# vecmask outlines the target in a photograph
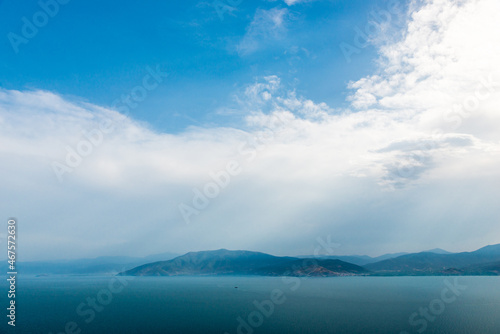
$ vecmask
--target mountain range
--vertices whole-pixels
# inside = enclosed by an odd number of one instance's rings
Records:
[[[69,260],[33,261],[17,261],[17,270],[20,274],[37,275],[106,275],[113,274],[136,267],[143,264],[176,258],[180,254],[169,253],[163,253],[140,257],[116,256],[103,256],[95,258],[89,258]],[[7,260],[0,261],[0,270],[7,272],[8,266]]]
[[[214,251],[192,252],[168,261],[162,261],[141,266],[121,273],[121,275],[150,276],[208,275],[249,275],[272,276],[280,276],[284,274],[292,276],[341,276],[366,274],[367,270],[357,265],[334,259],[303,259],[292,257],[279,257],[259,252],[241,251],[231,251],[222,249]]]
[[[365,256],[280,257],[258,252],[242,251],[233,251],[222,249],[213,251],[191,252],[170,260],[145,264],[123,272],[119,275],[142,276],[171,276],[194,275],[249,275],[272,276],[353,276],[357,275],[386,276],[411,275],[500,275],[500,244],[483,247],[473,252],[452,253],[439,249],[409,254],[403,253],[386,255],[376,258]]]
[[[163,253],[140,258],[121,256],[104,256],[96,258],[69,260],[18,262],[17,267],[19,274],[42,275],[113,275],[118,272],[123,275],[158,276],[193,275],[251,275],[274,276],[286,275],[293,276],[337,276],[360,275],[382,276],[413,275],[500,275],[500,244],[484,247],[472,252],[451,253],[441,249],[435,249],[417,253],[395,253],[374,257],[363,255],[338,256],[334,255],[286,257],[275,256],[263,253],[247,251],[231,251],[223,249],[215,251],[192,252],[181,256],[171,253]],[[1,261],[0,270],[7,271],[7,261]]]
[[[378,274],[402,275],[451,274],[484,275],[498,275],[500,272],[500,244],[483,247],[477,251],[446,254],[442,254],[429,252],[424,252],[412,254],[408,254],[374,263],[368,264],[364,268]]]

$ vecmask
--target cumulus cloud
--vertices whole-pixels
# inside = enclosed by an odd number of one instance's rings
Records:
[[[343,253],[363,252],[375,254],[393,250],[418,250],[440,246],[454,250],[470,249],[499,241],[498,204],[492,199],[500,197],[500,137],[499,132],[500,76],[498,24],[500,20],[497,0],[429,1],[415,3],[401,40],[381,47],[379,71],[352,83],[352,110],[342,110],[309,99],[288,88],[276,75],[259,78],[237,96],[237,106],[243,115],[240,128],[191,128],[177,135],[156,132],[115,111],[91,104],[67,99],[51,92],[0,90],[0,147],[3,199],[1,211],[16,213],[23,227],[24,253],[26,257],[69,257],[108,254],[144,254],[166,251],[178,252],[225,247],[266,251],[278,254],[303,254],[314,251],[316,237],[329,235],[341,244]],[[251,52],[257,49],[254,39],[284,29],[285,10],[256,13],[255,22],[240,45],[241,52]],[[196,208],[192,201],[216,175],[224,174],[229,162],[236,162],[240,169],[203,208]],[[190,224],[186,224],[179,209],[180,203],[195,208]]]

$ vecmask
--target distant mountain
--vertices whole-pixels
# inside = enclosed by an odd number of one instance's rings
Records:
[[[286,275],[291,276],[341,276],[364,275],[494,275],[500,275],[500,244],[485,247],[473,252],[451,253],[439,248],[424,252],[408,254],[404,253],[388,254],[375,258],[364,256],[334,256],[315,258],[278,257],[263,253],[246,251],[231,251],[223,249],[214,251],[191,252],[168,261],[162,261],[145,264],[123,272],[119,275],[148,276],[212,275],[251,275],[274,276]],[[359,263],[366,263],[362,267]]]
[[[468,268],[464,268],[465,273],[470,274],[477,274],[475,275],[485,274],[500,275],[500,261],[496,262],[493,262],[485,264],[467,267]]]
[[[147,276],[208,275],[252,275],[275,276],[285,275],[292,276],[332,276],[377,275],[387,276],[402,275],[500,275],[500,244],[487,246],[472,252],[451,253],[438,248],[418,253],[402,253],[386,254],[378,257],[360,256],[354,255],[350,256],[296,257],[278,257],[263,253],[246,251],[231,251],[223,249],[215,251],[193,252],[180,256],[170,253],[157,254],[141,258],[121,256],[106,256],[88,259],[26,262],[17,262],[17,270],[20,274],[43,275],[61,274],[68,275],[109,275],[113,274]],[[7,272],[7,260],[0,263],[0,270]]]
[[[347,276],[367,274],[367,270],[357,265],[338,260],[326,259],[303,259],[292,257],[279,257],[259,252],[241,251],[232,251],[223,249],[213,251],[191,252],[168,261],[163,261],[147,264],[123,272],[119,275],[136,276],[169,276],[192,275],[246,275],[279,276],[283,275],[294,276]]]
[[[372,257],[364,255],[362,256],[353,255],[341,256],[337,256],[333,255],[331,256],[321,256],[318,258],[323,259],[338,260],[362,266],[367,265],[365,264],[376,262]],[[306,258],[308,257],[303,257]]]
[[[474,265],[459,269],[455,268],[451,268],[444,271],[448,273],[456,275],[500,275],[500,262],[493,262],[491,263]]]
[[[169,260],[179,256],[181,254],[176,253],[166,252],[164,253],[154,254],[139,258],[140,261],[146,263],[161,261]]]
[[[454,254],[451,252],[449,252],[440,248],[436,248],[434,249],[433,249],[425,251],[424,252],[439,254]]]
[[[392,253],[386,254],[373,258],[373,262],[371,263],[382,261],[388,259],[395,258],[403,255],[410,254],[406,252],[400,252],[398,253]]]
[[[339,255],[327,255],[316,257],[322,259],[335,259],[350,263],[357,264],[355,265],[363,266],[372,263],[378,262],[383,260],[397,257],[402,255],[409,254],[402,251],[402,253],[396,253],[386,254],[376,257],[372,257],[365,255],[347,255],[343,256]],[[299,258],[312,258],[315,256],[302,256]]]
[[[121,271],[130,269],[143,264],[161,260],[168,260],[178,256],[178,254],[168,253],[162,253],[139,258],[122,256],[104,256],[95,258],[68,260],[40,261],[17,262],[17,270],[20,274],[37,275],[50,274],[65,275],[114,274]],[[0,265],[0,270],[7,271],[7,262],[3,261]]]
[[[364,267],[378,274],[409,275],[419,275],[450,274],[454,273],[461,274],[470,274],[474,272],[476,274],[491,274],[495,272],[495,263],[500,262],[500,244],[483,247],[473,252],[451,253],[439,253],[425,252],[409,254],[386,260],[368,264]],[[487,267],[488,265],[494,267]]]
[[[340,256],[332,255],[319,257],[321,258],[336,259],[347,262],[355,264],[360,266],[364,266],[373,263],[379,262],[385,260],[395,258],[404,255],[411,254],[406,252],[400,252],[398,253],[392,253],[386,254],[376,257],[372,257],[365,255],[358,255]],[[445,250],[438,248],[430,250],[424,252],[439,254],[453,254]]]

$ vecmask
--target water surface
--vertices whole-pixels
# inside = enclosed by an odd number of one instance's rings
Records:
[[[455,294],[444,281],[454,284],[455,277],[351,277],[329,278],[214,277],[130,277],[121,283],[116,277],[107,276],[95,277],[48,276],[44,277],[18,277],[16,305],[17,311],[15,331],[7,325],[7,318],[2,314],[1,333],[103,333],[112,334],[141,333],[274,333],[402,333],[462,333],[500,334],[500,277],[457,277],[460,288]],[[7,291],[6,282],[1,282],[0,289]],[[413,326],[408,322],[413,314]],[[7,305],[6,292],[3,304]],[[427,309],[428,314],[418,312]]]

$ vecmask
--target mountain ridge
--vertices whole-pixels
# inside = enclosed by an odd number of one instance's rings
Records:
[[[207,251],[190,252],[170,260],[145,264],[120,273],[119,275],[146,276],[230,275],[293,276],[343,276],[372,275],[376,276],[421,275],[500,275],[500,244],[483,247],[475,251],[469,252],[452,253],[438,248],[424,252],[403,254],[385,254],[378,258],[390,257],[389,258],[367,264],[362,266],[351,262],[344,261],[338,258],[349,258],[349,256],[327,256],[311,258],[287,257],[274,256],[266,253],[241,250],[231,250],[223,249]],[[357,257],[366,261],[368,257]]]
[[[280,276],[286,273],[293,276],[344,276],[364,274],[369,272],[360,266],[338,260],[322,259],[302,259],[294,257],[279,257],[264,253],[238,250],[232,251],[224,249],[210,251],[190,252],[168,261],[161,261],[143,265],[121,273],[119,275],[150,276],[171,276],[194,275],[249,275]]]
[[[492,262],[500,261],[500,244],[484,246],[476,251],[445,254],[441,254],[428,252],[424,252],[408,254],[398,257],[366,265],[365,268],[378,273],[407,274],[419,274],[444,273],[450,269],[463,270],[467,273],[467,268],[473,266],[478,266]]]

